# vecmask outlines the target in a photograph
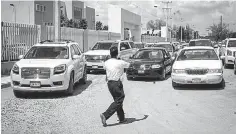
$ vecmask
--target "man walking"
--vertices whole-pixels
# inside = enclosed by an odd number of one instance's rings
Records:
[[[129,67],[129,63],[122,60],[118,60],[117,58],[118,54],[118,48],[115,46],[114,46],[110,48],[110,51],[111,59],[110,59],[106,61],[104,66],[106,71],[106,77],[108,88],[114,100],[114,101],[105,112],[100,115],[102,122],[105,127],[106,123],[106,120],[110,118],[116,111],[120,122],[121,123],[126,122],[123,109],[123,103],[125,96],[123,89],[123,85],[121,81],[121,78],[124,72],[124,68],[128,68]]]

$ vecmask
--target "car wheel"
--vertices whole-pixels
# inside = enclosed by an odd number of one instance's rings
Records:
[[[72,95],[73,94],[74,86],[74,73],[72,72],[70,76],[69,85],[67,90],[66,91],[67,96],[68,95]]]
[[[134,78],[127,76],[127,80],[132,80]]]
[[[14,92],[15,97],[20,98],[25,98],[26,96],[26,94],[22,92],[18,91],[14,91],[16,90],[12,91]]]
[[[224,78],[218,85],[217,83],[217,87],[224,88],[225,87],[225,83]]]
[[[87,70],[85,66],[83,73],[83,78],[81,79],[81,83],[84,84],[86,84],[87,78]]]
[[[234,64],[234,73],[236,76],[236,64]]]
[[[174,89],[179,86],[179,84],[173,81],[172,82],[172,86]]]
[[[164,67],[163,72],[161,76],[161,80],[165,80],[166,78],[166,67],[165,69]]]

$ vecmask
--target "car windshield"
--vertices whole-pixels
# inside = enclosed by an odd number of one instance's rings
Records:
[[[92,50],[109,50],[110,48],[114,43],[110,42],[99,42],[97,43],[96,43],[94,47],[93,46]]]
[[[177,61],[190,60],[218,60],[217,54],[216,54],[214,50],[208,49],[193,49],[189,50],[183,50],[179,55]]]
[[[211,41],[209,40],[198,40],[196,41],[191,41],[189,44],[189,46],[212,46]]]
[[[141,50],[137,52],[133,57],[133,59],[143,59],[154,60],[152,59],[157,60],[162,60],[163,59],[163,55],[162,50]]]
[[[228,47],[236,47],[236,40],[230,40],[228,44]]]
[[[173,50],[173,49],[172,45],[168,44],[154,44],[153,47],[160,47],[167,48],[165,49],[169,52],[172,52]]]
[[[52,46],[35,46],[31,48],[25,56],[24,59],[68,59],[69,57],[68,51],[68,47],[64,47]]]

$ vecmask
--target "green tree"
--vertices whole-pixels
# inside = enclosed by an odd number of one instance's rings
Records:
[[[108,25],[104,25],[103,30],[107,30],[106,31],[108,30]]]
[[[79,29],[87,29],[88,26],[87,21],[86,19],[83,19],[79,21]]]
[[[103,29],[103,25],[101,21],[97,21],[96,24],[96,30],[102,30]]]
[[[64,15],[61,15],[60,17],[61,27],[66,27],[67,25],[68,20],[67,19]]]
[[[229,30],[227,28],[227,24],[223,23],[222,25],[220,24],[214,24],[208,28],[212,33],[212,35],[215,39],[216,41],[220,41],[225,39],[229,34]]]

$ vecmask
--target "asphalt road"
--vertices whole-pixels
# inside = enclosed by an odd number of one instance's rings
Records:
[[[74,95],[70,97],[66,97],[59,93],[41,94],[29,94],[33,96],[25,99],[19,99],[14,97],[13,92],[11,88],[6,88],[1,90],[2,132],[4,134],[12,134],[29,133],[33,134],[40,133],[65,134],[112,134],[110,133],[141,134],[157,133],[166,134],[172,133],[179,134],[199,133],[204,134],[220,134],[224,133],[231,134],[236,134],[236,75],[233,75],[233,69],[225,69],[224,74],[226,85],[224,89],[220,89],[216,87],[211,87],[207,86],[201,87],[189,86],[180,90],[173,89],[171,85],[171,77],[164,81],[144,81],[146,80],[130,81],[124,80],[124,88],[126,96],[124,103],[125,116],[129,121],[125,124],[117,124],[117,119],[116,115],[112,116],[107,122],[109,126],[103,127],[100,120],[99,114],[105,111],[113,100],[107,88],[104,75],[88,75],[88,84],[84,85],[76,85],[76,89]]]

